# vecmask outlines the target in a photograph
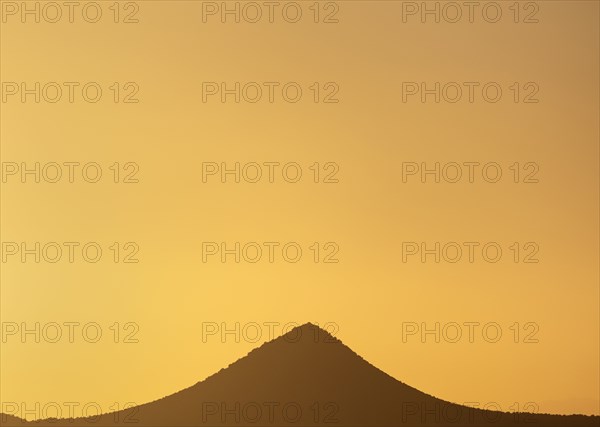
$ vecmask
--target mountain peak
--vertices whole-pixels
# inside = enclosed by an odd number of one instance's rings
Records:
[[[392,427],[413,425],[422,427],[529,426],[531,422],[548,427],[598,426],[598,417],[542,415],[494,412],[453,404],[422,392],[395,379],[372,365],[323,328],[313,323],[305,323],[264,344],[222,370],[188,388],[158,400],[135,407],[135,417],[139,425],[147,427],[234,426],[329,426],[333,424],[346,427]],[[117,413],[101,415],[96,426],[125,426],[131,411],[124,410]],[[73,420],[63,419],[57,424],[50,420],[36,423],[36,427],[71,427]],[[17,421],[10,419],[8,423],[1,423],[2,426],[17,425]],[[82,425],[88,419],[78,419]]]
[[[295,327],[275,340],[282,339],[291,343],[300,343],[298,342],[307,343],[311,342],[318,343],[335,343],[333,342],[342,343],[339,339],[335,338],[331,333],[315,324],[308,322],[306,323]]]

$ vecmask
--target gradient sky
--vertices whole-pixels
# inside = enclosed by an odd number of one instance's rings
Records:
[[[107,1],[99,23],[90,24],[75,16],[75,23],[23,23],[13,14],[1,23],[1,82],[97,82],[105,89],[100,102],[21,102],[17,94],[1,104],[1,155],[3,163],[97,162],[104,168],[101,182],[19,183],[19,176],[8,176],[1,193],[1,242],[99,242],[105,251],[101,262],[21,263],[16,255],[1,264],[0,318],[3,323],[98,322],[105,332],[100,342],[23,343],[13,335],[1,343],[2,402],[98,402],[104,410],[115,403],[144,403],[187,387],[237,360],[260,343],[202,340],[202,322],[334,323],[343,342],[383,371],[425,392],[452,402],[497,402],[503,410],[534,401],[540,412],[600,414],[599,377],[599,148],[599,5],[593,1],[541,1],[535,23],[517,23],[504,1],[502,20],[492,25],[476,14],[474,23],[422,23],[417,15],[402,23],[402,1],[338,1],[337,23],[314,23],[309,1],[302,3],[303,19],[292,25],[275,16],[275,23],[225,23],[211,17],[202,23],[202,1],[142,1],[134,24],[115,24]],[[217,255],[202,263],[202,242],[298,242],[304,250],[301,262],[221,263]],[[202,82],[298,82],[304,90],[300,102],[221,102],[217,95],[202,103]],[[292,185],[277,175],[276,183],[223,183],[215,176],[202,183],[202,163],[297,162],[303,168],[303,179]],[[488,264],[477,252],[475,262],[421,262],[417,255],[402,263],[402,242],[480,242],[496,242],[504,249],[501,261]],[[492,185],[476,174],[474,183],[421,183],[418,175],[402,180],[403,162],[427,163],[495,162],[502,167],[503,179]],[[403,83],[496,82],[504,89],[501,101],[488,104],[476,90],[474,102],[437,103],[414,96],[403,102]],[[439,343],[413,336],[403,342],[403,324],[499,323],[504,334],[498,343],[489,343],[476,334],[475,342]],[[139,247],[137,264],[113,263],[111,243],[135,242]],[[113,184],[110,164],[138,163],[137,184]],[[313,183],[311,164],[337,163],[339,183]],[[109,325],[136,322],[138,343],[114,343]],[[136,82],[138,103],[113,103],[110,85]],[[309,246],[319,241],[323,258],[327,241],[338,245],[338,263],[314,263]],[[522,246],[532,241],[539,248],[538,263],[513,262],[512,243]],[[310,85],[319,81],[323,97],[328,81],[338,85],[337,103],[313,103]],[[538,183],[513,182],[513,163],[536,163]],[[523,343],[526,323],[535,323],[537,343]],[[537,103],[521,102],[532,87],[538,87]],[[516,344],[510,327],[517,322],[521,332]],[[517,104],[509,87],[517,82],[520,90]]]

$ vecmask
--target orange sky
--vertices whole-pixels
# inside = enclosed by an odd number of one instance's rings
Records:
[[[2,1],[1,64],[2,249],[0,315],[3,329],[0,394],[4,403],[97,402],[104,410],[128,402],[145,403],[186,387],[235,361],[267,338],[267,322],[278,322],[277,335],[286,322],[328,324],[342,341],[381,370],[423,391],[452,402],[497,402],[504,411],[533,401],[540,412],[599,414],[598,138],[599,8],[595,1],[545,1],[520,5],[517,24],[511,2],[502,2],[502,17],[491,24],[477,11],[452,25],[452,9],[440,9],[440,24],[412,13],[409,4],[394,1],[320,3],[298,2],[303,14],[296,24],[290,6],[254,24],[250,9],[224,23],[210,2],[198,1],[143,1],[111,9],[112,2],[98,2],[103,12],[97,23],[87,23],[79,8],[52,24],[54,10],[40,9],[40,24]],[[263,335],[258,342],[235,342],[234,335],[202,337],[202,330],[211,322],[231,327],[257,322]],[[240,241],[239,264],[231,254],[221,261],[221,242],[230,250]],[[222,184],[221,168],[233,169],[240,163],[240,183],[231,172]],[[40,323],[40,344],[32,333],[21,339],[22,327],[33,328]],[[40,241],[39,264],[31,253],[21,263],[22,249],[34,249]],[[233,88],[240,82],[239,104],[220,90]],[[433,248],[440,242],[440,263],[420,250]],[[439,165],[440,183],[421,172]],[[40,183],[35,183],[35,173],[21,174],[40,162]],[[420,90],[435,88],[438,81],[440,102]],[[440,334],[421,335],[422,327],[433,329],[438,322]],[[71,344],[65,322],[77,322]],[[498,326],[503,336],[495,343],[487,341]],[[497,262],[485,261],[493,255],[497,246],[503,251]],[[51,344],[57,322],[63,338]],[[463,92],[458,102],[449,102],[458,86]],[[498,102],[489,102],[498,86],[503,92]],[[463,179],[451,184],[458,163]],[[103,252],[97,263],[85,261],[93,258],[98,246]],[[458,323],[463,339],[451,343]],[[262,179],[251,183],[259,164]],[[479,324],[469,341],[469,324]],[[469,182],[469,164],[473,164],[473,182]],[[52,184],[57,168],[63,177]],[[91,342],[99,327],[103,337]]]

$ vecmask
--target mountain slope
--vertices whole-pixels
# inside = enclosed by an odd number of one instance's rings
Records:
[[[104,415],[94,422],[85,419],[71,420],[48,420],[30,424],[38,426],[61,426],[87,425],[106,427],[115,425],[175,427],[180,426],[213,427],[226,425],[245,426],[431,426],[545,426],[600,426],[600,417],[514,414],[477,410],[443,401],[419,391],[395,379],[371,365],[328,333],[311,324],[306,324],[256,349],[227,368],[188,388],[159,400],[142,405],[136,408]],[[13,421],[2,425],[24,425]]]

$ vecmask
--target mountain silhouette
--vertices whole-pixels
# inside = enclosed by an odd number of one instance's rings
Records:
[[[52,419],[27,422],[1,413],[0,426],[34,426],[75,427],[86,426],[107,427],[111,426],[150,427],[282,426],[338,426],[342,427],[399,426],[475,427],[486,426],[529,426],[552,427],[600,426],[600,416],[509,413],[481,410],[451,403],[433,397],[397,380],[370,364],[337,339],[315,325],[308,323],[264,344],[221,371],[190,387],[158,400],[132,408],[94,418]]]

